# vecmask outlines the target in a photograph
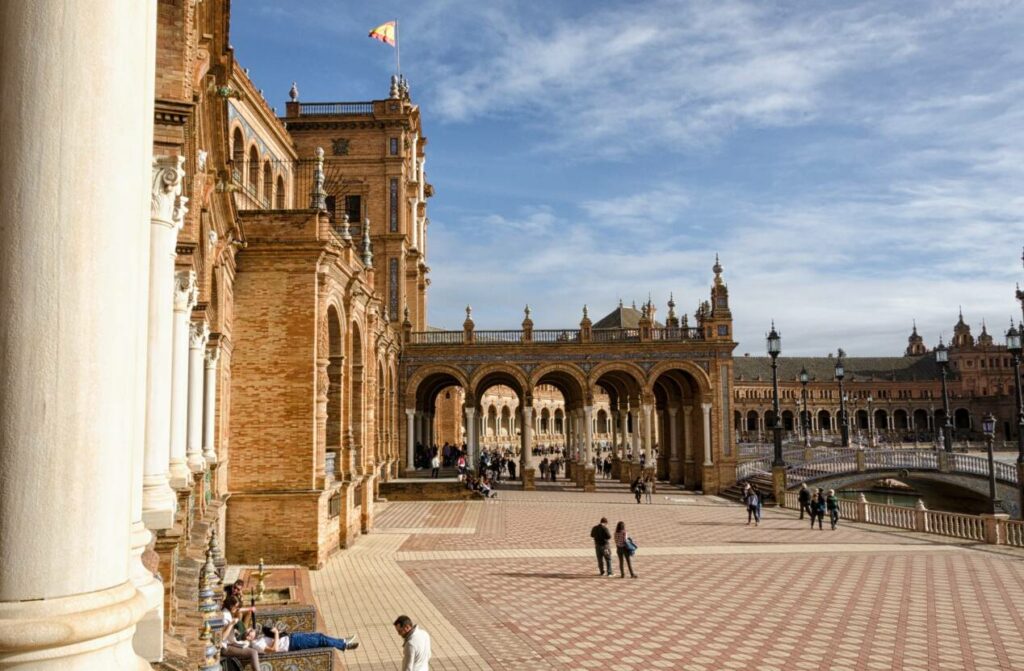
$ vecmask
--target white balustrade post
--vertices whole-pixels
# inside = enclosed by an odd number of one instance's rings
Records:
[[[592,420],[593,410],[593,406],[585,406],[582,410],[584,430],[583,439],[583,453],[587,468],[594,469],[594,465],[592,460],[593,442],[593,425]]]
[[[202,442],[204,367],[205,350],[209,337],[209,325],[205,322],[190,322],[189,354],[188,363],[187,428],[186,459],[189,470],[195,474],[203,474],[207,467],[207,462],[203,455]]]
[[[176,272],[175,286],[172,343],[170,454],[169,465],[171,486],[177,489],[187,488],[190,484],[190,475],[186,462],[188,383],[188,353],[190,334],[190,313],[197,301],[198,291],[195,272],[190,270]]]
[[[641,406],[643,418],[643,448],[645,452],[645,467],[649,468],[653,466],[653,407],[650,403],[645,403]]]
[[[703,417],[704,451],[704,466],[713,466],[711,442],[711,427],[710,416],[712,405],[711,403],[702,403]]]
[[[204,360],[205,365],[203,390],[204,396],[203,431],[203,457],[209,465],[217,463],[218,457],[215,444],[216,404],[217,370],[220,349],[217,344],[212,344],[206,349]]]
[[[465,407],[464,410],[466,418],[466,423],[468,431],[468,440],[467,447],[470,470],[475,469],[477,465],[476,461],[478,453],[477,445],[478,435],[478,427],[475,416],[475,408],[471,407]]]
[[[0,114],[0,207],[5,221],[0,227],[0,379],[5,387],[0,409],[0,633],[0,668],[39,671],[143,670],[150,667],[132,647],[136,624],[152,605],[134,582],[138,561],[136,535],[145,535],[142,522],[146,400],[145,369],[150,223],[153,99],[156,3],[85,3],[37,0],[3,3],[0,24],[0,94],[5,102]],[[59,82],[74,83],[47,95],[39,87]]]
[[[691,464],[694,460],[693,456],[692,422],[692,417],[693,405],[682,405],[682,411],[683,436],[684,446],[684,461]]]

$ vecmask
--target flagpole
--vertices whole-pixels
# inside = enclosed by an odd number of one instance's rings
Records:
[[[396,17],[395,24],[395,31],[396,53],[396,66],[397,74],[401,75],[400,62],[400,50],[399,27],[399,23]]]

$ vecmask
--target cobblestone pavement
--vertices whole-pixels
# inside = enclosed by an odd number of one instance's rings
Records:
[[[746,511],[719,499],[660,489],[653,505],[636,505],[624,486],[605,483],[592,495],[549,487],[537,492],[504,491],[493,501],[388,503],[378,507],[377,530],[312,574],[313,588],[331,633],[358,633],[363,646],[344,655],[348,670],[397,669],[401,658],[400,641],[390,623],[400,613],[408,614],[432,634],[434,649],[431,669],[681,669],[821,669],[1024,669],[1024,553],[930,536],[841,522],[838,531],[811,529],[791,511],[768,510],[760,527],[746,526]],[[621,519],[641,547],[635,559],[637,580],[599,577],[588,530],[604,514],[613,524]]]

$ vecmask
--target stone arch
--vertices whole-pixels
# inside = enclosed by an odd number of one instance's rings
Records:
[[[929,411],[923,408],[918,408],[914,410],[912,415],[913,419],[913,427],[915,431],[927,431],[929,427]]]
[[[909,415],[906,409],[898,408],[892,412],[894,429],[898,431],[905,431],[910,429]]]
[[[760,417],[758,411],[751,409],[746,414],[746,431],[756,433],[759,429],[759,421]]]
[[[364,416],[365,418],[364,344],[363,333],[356,319],[352,319],[350,327],[349,343],[348,376],[350,390],[349,397],[349,421],[348,425],[351,436],[351,447],[355,450],[356,462],[361,468],[364,451],[363,441],[365,436]]]
[[[342,445],[343,383],[344,348],[343,327],[343,319],[336,305],[329,304],[326,311],[327,331],[328,336],[327,353],[328,364],[327,368],[328,380],[326,438],[326,447],[340,449]]]
[[[652,393],[655,382],[665,373],[674,370],[680,370],[689,374],[698,384],[698,389],[706,400],[710,397],[712,389],[711,379],[705,370],[691,361],[678,360],[660,362],[652,368],[646,376],[645,391]]]
[[[570,364],[556,363],[542,365],[531,374],[530,385],[531,390],[542,384],[548,384],[558,389],[561,394],[566,405],[585,404],[591,402],[592,395],[586,377],[579,368]]]
[[[270,208],[273,204],[273,172],[270,159],[263,160],[262,175],[262,190],[261,192],[265,207]]]
[[[470,378],[470,388],[473,398],[478,400],[482,398],[484,392],[490,387],[501,384],[511,388],[517,395],[522,403],[530,389],[529,381],[521,370],[510,364],[488,364],[480,367]]]
[[[968,430],[972,428],[972,417],[970,412],[967,408],[961,407],[954,410],[953,415],[953,420],[954,428],[959,431]]]
[[[448,386],[459,386],[468,393],[470,388],[469,381],[463,372],[457,367],[441,364],[419,367],[411,374],[405,386],[405,403],[407,408],[425,409],[420,403],[422,387],[429,386],[423,383],[438,382],[449,382],[437,388],[437,392]]]

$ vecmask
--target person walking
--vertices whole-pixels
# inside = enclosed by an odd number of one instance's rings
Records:
[[[811,528],[813,529],[815,520],[817,518],[819,530],[823,530],[823,520],[826,509],[826,501],[824,493],[822,489],[818,488],[811,501],[812,510],[811,523]]]
[[[541,477],[541,481],[547,478],[547,473],[549,462],[548,458],[544,457],[541,461],[539,465],[539,469]]]
[[[746,497],[745,502],[747,506],[748,518],[747,526],[754,520],[755,526],[759,526],[760,516],[760,506],[759,494],[755,488],[749,487],[746,491]]]
[[[438,454],[435,453],[431,460],[431,478],[435,479],[439,477],[439,472],[441,464],[441,460]]]
[[[637,504],[640,504],[644,491],[644,486],[643,482],[639,476],[633,481],[631,488],[634,494]]]
[[[648,475],[644,478],[643,485],[646,504],[652,504],[652,499],[654,488],[654,484],[653,479],[651,475]]]
[[[624,563],[628,566],[631,578],[637,578],[638,576],[633,569],[631,558],[634,551],[631,549],[632,539],[627,536],[624,521],[618,521],[614,536],[619,563],[620,571],[620,578],[625,578]]]
[[[429,634],[423,629],[412,622],[411,618],[405,615],[401,615],[393,623],[397,633],[403,638],[403,659],[401,671],[429,671],[429,663],[431,655],[431,640]]]
[[[595,552],[599,569],[599,575],[611,577],[612,573],[611,553],[610,544],[612,536],[607,526],[608,522],[607,518],[602,517],[599,523],[593,527],[590,533],[595,545]]]
[[[810,507],[811,493],[806,483],[802,483],[798,496],[798,500],[800,508],[800,515],[799,519],[803,521],[805,510],[809,516],[812,514]]]
[[[834,489],[830,489],[826,498],[826,506],[830,519],[831,529],[835,531],[839,517],[839,502]]]

